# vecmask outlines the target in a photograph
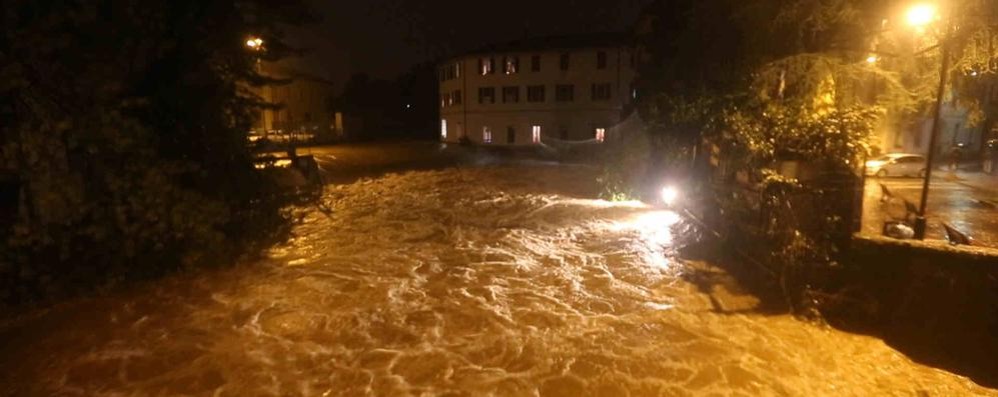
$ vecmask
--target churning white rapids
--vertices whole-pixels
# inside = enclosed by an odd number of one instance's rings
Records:
[[[460,168],[392,174],[326,189],[325,202],[330,211],[310,210],[289,241],[269,250],[264,260],[219,271],[174,277],[110,296],[71,302],[6,324],[0,381],[12,395],[107,396],[205,395],[210,396],[682,396],[686,395],[909,396],[996,395],[964,378],[915,363],[877,339],[833,330],[782,316],[756,314],[750,309],[753,299],[723,286],[708,294],[681,277],[694,269],[721,272],[704,264],[681,262],[671,252],[678,215],[636,203],[612,203],[593,199],[593,170],[572,167],[519,165],[484,168]]]

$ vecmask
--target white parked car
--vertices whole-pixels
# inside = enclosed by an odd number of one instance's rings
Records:
[[[869,175],[874,175],[878,177],[899,176],[923,177],[925,174],[927,160],[923,155],[917,154],[895,153],[882,156],[866,162],[866,173]]]

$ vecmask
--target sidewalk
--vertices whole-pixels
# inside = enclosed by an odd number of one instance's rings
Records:
[[[957,171],[956,173],[947,170],[945,171],[940,170],[936,175],[945,180],[969,187],[980,191],[989,197],[983,197],[993,200],[998,200],[998,175],[991,175],[980,172]]]

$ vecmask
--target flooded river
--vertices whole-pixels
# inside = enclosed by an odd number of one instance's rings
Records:
[[[312,210],[287,243],[271,248],[262,260],[207,274],[179,276],[105,297],[71,302],[6,323],[2,329],[0,394],[21,396],[539,396],[949,396],[998,395],[956,375],[915,363],[879,340],[804,323],[787,316],[767,316],[750,311],[754,300],[733,288],[717,287],[710,296],[682,277],[692,271],[723,273],[704,264],[682,262],[674,257],[673,244],[680,239],[668,226],[681,221],[676,214],[639,204],[594,201],[591,169],[537,165],[450,169],[394,174],[326,188],[326,211]]]

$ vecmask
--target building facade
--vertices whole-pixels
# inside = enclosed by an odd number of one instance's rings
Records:
[[[491,47],[446,60],[439,65],[441,114],[440,137],[443,142],[509,146],[538,145],[546,141],[603,141],[609,129],[620,122],[636,95],[633,86],[635,71],[631,48],[621,35],[605,35],[597,37],[566,37],[528,40]]]
[[[279,139],[293,136],[297,139],[308,139],[335,133],[335,115],[331,112],[329,102],[334,93],[332,83],[304,72],[296,65],[294,60],[283,60],[278,62],[260,62],[258,66],[261,74],[276,79],[289,80],[285,83],[265,85],[255,89],[256,94],[265,102],[279,105],[274,109],[262,109],[253,127],[252,134],[271,139]]]

